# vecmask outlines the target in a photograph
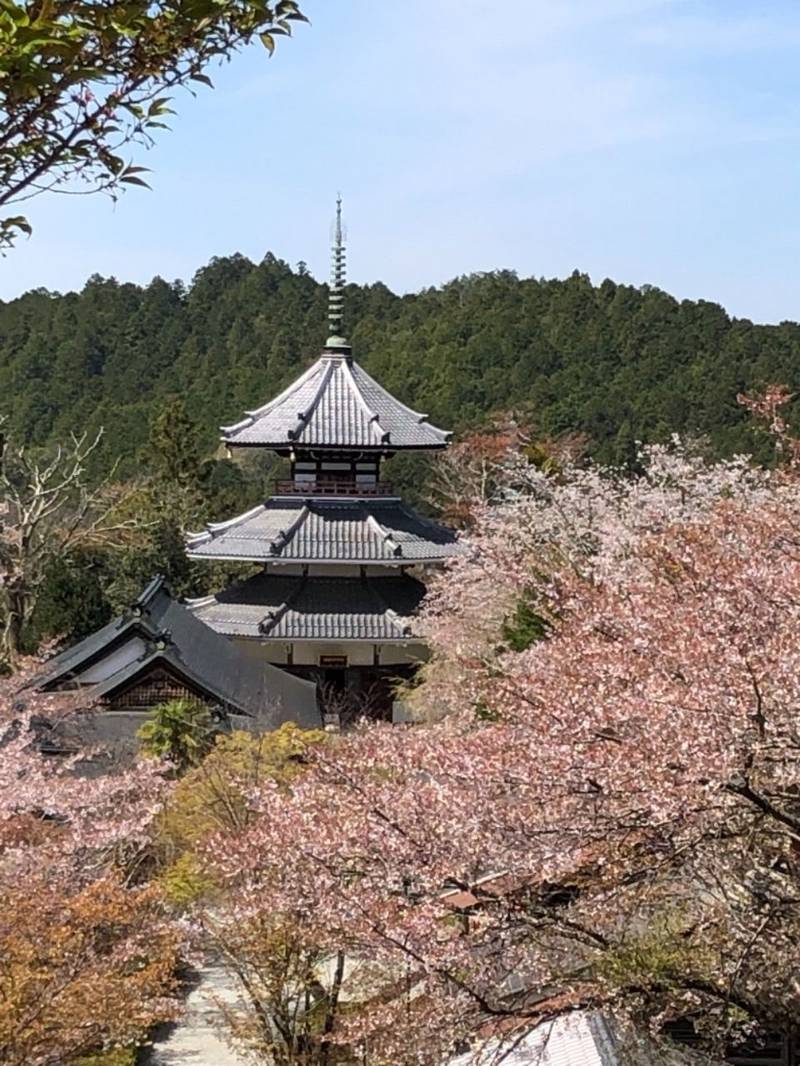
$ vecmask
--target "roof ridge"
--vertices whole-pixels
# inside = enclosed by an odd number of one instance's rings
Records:
[[[319,405],[328,385],[335,368],[334,360],[330,360],[325,368],[313,399],[306,409],[298,413],[297,420],[299,424],[297,428],[287,430],[287,436],[290,441],[295,441],[307,426],[314,412]]]
[[[214,594],[210,594],[202,597],[187,597],[185,600],[183,605],[192,613],[197,609],[207,606],[217,601],[217,596]]]
[[[245,411],[246,418],[232,425],[220,427],[221,431],[226,435],[247,427],[266,414],[275,406],[289,399],[291,395],[309,380],[319,368],[322,360],[319,356],[311,366],[274,398],[258,408]]]
[[[303,505],[299,510],[293,521],[284,529],[280,530],[278,534],[274,540],[270,541],[271,549],[274,554],[279,554],[282,549],[287,546],[301,526],[307,521],[311,511],[308,500],[304,500]]]
[[[391,437],[390,432],[381,426],[379,414],[371,409],[360,389],[352,370],[351,362],[345,362],[343,368],[348,380],[355,395],[356,400],[359,405],[367,415],[370,426],[373,422],[381,431],[379,435],[383,444],[390,443]]]
[[[412,635],[411,626],[404,622],[402,617],[392,608],[381,593],[378,581],[371,579],[364,575],[362,579],[370,590],[379,604],[383,606],[384,613],[399,630],[402,637],[407,637]]]
[[[353,360],[353,365],[368,381],[373,386],[386,396],[395,404],[409,414],[415,417],[418,424],[425,423],[433,430],[446,438],[452,435],[451,431],[446,431],[439,428],[428,422],[429,415],[415,410],[400,400],[392,393],[371,376],[359,362]]]
[[[186,536],[187,545],[199,544],[211,539],[217,534],[253,518],[266,509],[266,503],[261,503],[250,509],[225,521],[214,523],[207,523],[205,530],[195,533],[187,531]]]
[[[63,677],[74,677],[86,663],[102,653],[108,644],[122,637],[130,637],[140,631],[147,636],[152,635],[152,627],[139,615],[127,614],[123,613],[108,623],[94,634],[89,635],[70,647],[63,650],[41,665],[43,669],[22,687],[35,687],[40,684],[48,685]],[[109,630],[109,640],[97,646],[92,644],[92,639],[105,630]]]
[[[278,623],[289,608],[290,605],[296,598],[304,587],[306,582],[306,576],[304,575],[290,589],[286,599],[273,610],[269,610],[264,617],[258,624],[259,632],[264,636],[268,635],[270,631],[276,627]]]
[[[129,609],[142,608],[146,607],[152,600],[157,593],[165,586],[165,578],[163,574],[156,574],[148,583],[140,594],[132,602]]]
[[[384,543],[392,545],[392,553],[395,557],[399,557],[403,554],[401,545],[394,537],[391,530],[387,530],[377,519],[373,514],[367,511],[366,523],[375,530]]]

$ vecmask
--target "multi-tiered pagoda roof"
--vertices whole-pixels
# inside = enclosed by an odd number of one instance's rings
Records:
[[[413,411],[390,394],[353,360],[350,347],[344,343],[334,345],[329,342],[321,357],[293,383],[272,401],[257,409],[246,413],[246,418],[231,426],[223,427],[223,440],[227,445],[240,447],[257,446],[279,449],[378,449],[382,451],[409,449],[438,449],[445,446],[450,434],[428,423],[426,415]]]
[[[286,641],[385,642],[406,644],[414,640],[411,621],[425,593],[425,586],[419,581],[405,575],[368,577],[282,576],[262,573],[206,599],[192,601],[190,605],[196,616],[219,633],[235,637]]]
[[[206,531],[190,536],[187,553],[193,558],[250,561],[281,561],[297,563],[316,563],[320,561],[407,565],[442,562],[457,551],[456,537],[453,532],[414,513],[399,498],[321,499],[311,494],[306,498],[273,497],[257,507],[226,522],[209,524]]]
[[[442,450],[450,435],[386,391],[355,360],[349,343],[341,337],[344,260],[340,213],[338,209],[329,314],[330,336],[320,356],[286,390],[236,423],[222,428],[222,439],[230,448],[270,448],[290,461],[289,476],[277,483],[275,495],[245,513],[189,536],[187,550],[190,558],[262,564],[263,571],[216,594],[188,604],[197,619],[227,638],[250,645],[249,654],[263,653],[287,667],[330,684],[332,670],[346,689],[360,685],[362,689],[413,665],[426,652],[413,621],[426,589],[420,578],[427,566],[442,564],[459,549],[454,534],[407,507],[381,475],[381,461],[401,450]]]

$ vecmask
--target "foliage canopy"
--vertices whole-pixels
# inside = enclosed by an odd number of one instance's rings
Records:
[[[203,757],[212,747],[218,728],[208,707],[198,700],[174,699],[160,705],[154,709],[148,719],[138,730],[142,750],[146,755],[171,761],[179,772],[184,772],[201,761]]]
[[[657,288],[620,285],[608,280],[597,286],[578,272],[565,280],[525,278],[505,271],[465,277],[412,295],[397,296],[381,284],[347,287],[346,298],[355,356],[388,389],[457,434],[486,426],[493,412],[514,411],[539,435],[585,434],[591,454],[605,462],[632,463],[636,441],[663,442],[673,433],[706,435],[716,455],[756,450],[762,459],[772,452],[755,434],[735,395],[778,380],[792,385],[800,375],[800,325],[788,322],[770,327],[730,318],[721,307],[706,301],[679,301]],[[0,306],[0,386],[15,437],[37,444],[65,440],[76,425],[93,432],[105,426],[103,468],[121,457],[120,474],[137,473],[156,440],[166,440],[153,421],[176,396],[182,398],[187,416],[199,427],[197,446],[208,459],[218,450],[218,428],[275,395],[318,355],[325,338],[326,286],[269,254],[258,264],[236,255],[213,260],[186,285],[157,278],[144,287],[94,276],[80,293],[54,294],[39,289]],[[406,487],[420,484],[416,459],[392,460]],[[211,521],[230,516],[214,512]]]
[[[128,162],[124,153],[129,146],[149,146],[156,131],[165,127],[164,118],[172,113],[169,93],[176,88],[212,83],[205,71],[212,62],[228,58],[257,35],[271,53],[277,36],[289,34],[292,22],[304,18],[293,0],[76,0],[2,0],[0,14],[0,209],[44,192],[115,191],[127,185],[147,185],[142,176],[146,168]],[[9,215],[0,220],[0,248],[8,247],[20,232],[31,233],[25,216]]]

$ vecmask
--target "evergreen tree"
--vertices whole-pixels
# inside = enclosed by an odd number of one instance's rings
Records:
[[[756,449],[759,459],[768,454],[735,401],[736,394],[777,380],[793,386],[800,375],[800,325],[758,326],[728,317],[721,307],[706,301],[678,301],[651,285],[637,288],[606,281],[595,287],[579,272],[563,280],[521,278],[509,270],[461,277],[440,287],[399,298],[382,284],[346,287],[347,326],[358,360],[394,394],[458,434],[483,427],[495,411],[525,409],[543,435],[585,434],[590,453],[606,462],[628,461],[631,440],[661,441],[674,432],[706,434],[718,455]],[[270,254],[257,264],[236,255],[211,260],[186,287],[157,279],[144,287],[93,277],[79,294],[60,295],[37,290],[0,306],[0,396],[16,437],[42,445],[63,439],[73,427],[107,428],[97,470],[119,458],[122,475],[138,474],[143,456],[151,469],[155,432],[164,462],[191,467],[190,448],[202,462],[216,457],[219,427],[271,398],[316,357],[324,341],[327,291],[301,265],[296,270]]]
[[[117,462],[118,478],[136,482],[137,543],[120,550],[53,566],[30,627],[32,641],[50,633],[76,637],[129,602],[155,573],[164,573],[175,594],[200,594],[228,580],[232,566],[194,568],[184,557],[183,533],[236,515],[264,499],[284,464],[273,455],[239,455],[230,463],[220,452],[218,428],[272,398],[316,358],[325,340],[327,287],[316,282],[303,263],[295,269],[269,253],[259,264],[237,255],[213,259],[186,285],[156,278],[145,287],[92,276],[80,293],[59,294],[37,289],[0,306],[0,409],[15,440],[38,449],[68,440],[71,432],[106,430],[90,462],[89,476],[97,479]],[[346,286],[347,327],[357,358],[385,387],[458,437],[490,427],[499,411],[515,411],[538,439],[585,438],[587,455],[635,470],[635,442],[665,441],[674,433],[705,437],[712,457],[750,451],[760,461],[771,460],[770,441],[755,434],[735,395],[779,381],[794,389],[800,378],[800,324],[760,325],[734,319],[709,301],[679,301],[655,287],[592,283],[578,271],[564,280],[520,278],[512,270],[463,276],[437,288],[399,297],[382,284]],[[398,455],[387,464],[386,475],[409,501],[424,509],[430,457]],[[800,423],[800,403],[785,411],[790,422]]]

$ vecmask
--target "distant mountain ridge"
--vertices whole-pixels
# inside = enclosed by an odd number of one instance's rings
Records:
[[[761,448],[735,398],[738,392],[772,382],[800,384],[800,324],[767,326],[730,318],[720,306],[706,301],[679,301],[654,287],[618,285],[608,279],[596,287],[579,272],[561,281],[519,277],[510,270],[467,276],[413,295],[397,296],[382,284],[346,287],[346,321],[357,358],[383,385],[440,425],[461,432],[484,423],[490,413],[511,408],[526,411],[544,434],[580,431],[588,436],[592,453],[604,461],[625,462],[636,440],[662,440],[672,432],[705,434],[720,455]],[[269,254],[258,265],[239,255],[211,260],[187,286],[155,279],[146,287],[93,276],[81,292],[62,295],[35,290],[0,306],[0,403],[14,431],[35,444],[60,439],[73,430],[106,428],[105,455],[122,459],[122,471],[133,469],[154,412],[178,394],[202,426],[210,453],[216,446],[217,428],[267,400],[316,356],[324,339],[327,290],[300,265],[295,269]]]

